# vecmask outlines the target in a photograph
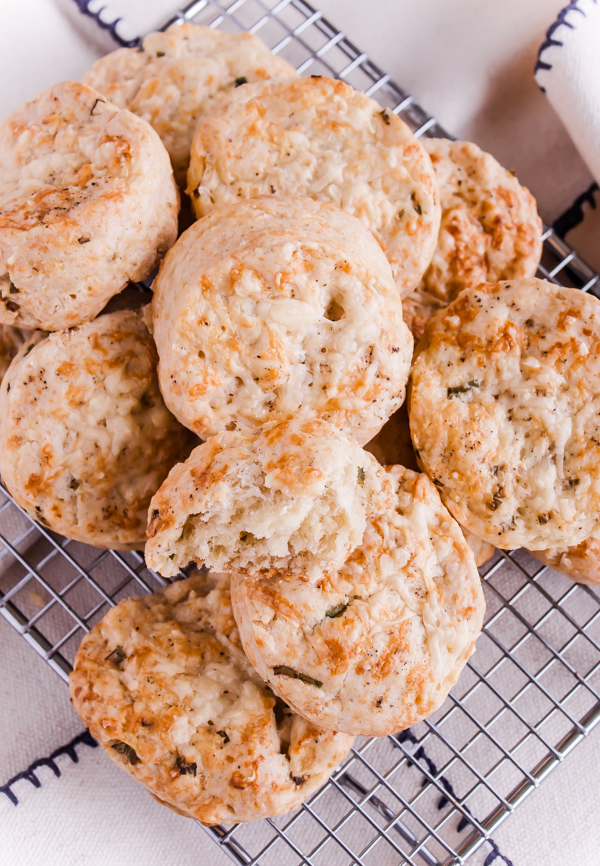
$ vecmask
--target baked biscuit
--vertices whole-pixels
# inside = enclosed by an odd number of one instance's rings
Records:
[[[407,299],[403,306],[404,318],[417,340],[422,335],[426,322],[435,311],[446,306],[464,289],[487,281],[492,282],[534,276],[541,257],[542,247],[542,222],[538,215],[535,200],[528,190],[520,185],[513,173],[505,169],[490,155],[471,142],[451,141],[444,139],[423,139],[423,145],[431,157],[438,185],[442,214],[438,240],[433,259],[416,290]]]
[[[484,540],[506,549],[521,547],[536,550],[575,545],[600,534],[600,308],[598,299],[574,289],[560,288],[542,280],[528,279],[479,286],[465,291],[428,324],[412,370],[412,387],[409,412],[412,437],[419,460],[436,485],[446,506],[463,526]]]
[[[533,551],[532,555],[542,563],[564,574],[576,582],[596,586],[600,585],[600,538],[589,538],[575,546]]]
[[[12,360],[30,334],[20,329],[5,325],[0,325],[0,382],[4,377]]]
[[[177,181],[185,186],[192,137],[199,121],[221,95],[244,84],[276,76],[291,77],[297,75],[294,67],[280,57],[273,55],[258,37],[247,32],[227,33],[214,29],[185,23],[174,24],[165,31],[152,33],[145,38],[140,48],[121,48],[99,59],[83,78],[84,83],[96,89],[121,108],[126,108],[150,123],[160,136],[170,156]]]
[[[373,454],[383,466],[399,464],[406,468],[416,472],[420,471],[411,439],[407,407],[406,402],[387,422],[374,439],[364,446],[365,450]],[[490,544],[478,538],[468,531],[463,529],[464,538],[474,554],[476,565],[479,567],[485,564],[495,553],[495,548]]]
[[[218,208],[186,230],[165,258],[154,284],[153,314],[154,334],[160,359],[159,378],[165,402],[178,419],[204,439],[228,429],[251,434],[267,423],[318,415],[351,433],[361,443],[370,440],[403,401],[412,353],[412,337],[402,319],[401,305],[388,262],[371,234],[354,218],[336,207],[305,198],[261,197]]]
[[[144,547],[148,503],[174,463],[188,455],[196,439],[167,412],[158,389],[155,347],[143,323],[140,311],[125,310],[104,315],[90,323],[46,336],[37,332],[27,341],[11,365],[0,390],[0,471],[3,481],[15,500],[36,520],[67,537],[101,547],[127,549]]]
[[[187,188],[199,218],[209,212],[216,205],[264,194],[303,195],[338,205],[360,219],[373,234],[387,255],[402,296],[414,288],[430,262],[435,248],[441,215],[435,178],[429,157],[406,124],[392,112],[340,80],[319,77],[267,81],[235,90],[203,120],[193,138]]]
[[[428,477],[394,465],[386,472],[396,491],[396,503],[384,514],[371,518],[362,543],[339,571],[329,571],[314,579],[285,572],[254,578],[241,574],[233,575],[231,588],[234,613],[244,648],[254,667],[280,697],[311,722],[335,730],[371,736],[384,736],[413,725],[441,706],[472,651],[483,623],[484,599],[475,562],[458,525],[444,507]]]
[[[373,511],[384,510],[393,500],[390,485],[375,458],[327,422],[316,419],[305,421],[292,421],[273,426],[258,435],[247,436],[237,433],[220,433],[195,449],[185,463],[174,467],[151,503],[145,561],[164,576],[173,576],[191,561],[222,571],[285,568],[297,572],[339,567],[361,542],[368,517]]]
[[[75,81],[56,85],[15,110],[0,126],[0,319],[2,323],[55,331],[93,319],[111,298],[130,282],[148,277],[177,236],[178,192],[167,153],[153,129],[139,118],[106,102],[99,93]]]
[[[292,810],[324,783],[352,745],[353,737],[316,728],[281,704],[254,672],[243,653],[231,613],[228,583],[217,581],[214,589],[204,577],[195,577],[176,582],[155,595],[120,602],[83,640],[69,681],[74,708],[113,761],[143,785],[158,800],[179,813],[209,824],[232,824],[277,815]]]

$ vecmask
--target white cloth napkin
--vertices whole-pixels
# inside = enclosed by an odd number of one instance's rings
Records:
[[[539,86],[543,89],[597,182],[600,182],[600,3],[596,0],[571,0],[548,30],[540,50],[535,75]]]

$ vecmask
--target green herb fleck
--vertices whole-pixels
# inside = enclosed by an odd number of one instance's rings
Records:
[[[389,126],[391,121],[390,122],[390,117],[388,109],[387,108],[379,112],[379,113],[385,124]]]
[[[157,51],[156,53],[156,57],[159,58],[165,56],[165,52],[161,51]]]
[[[131,765],[135,765],[140,762],[139,758],[133,747],[121,741],[116,741],[111,747],[117,752],[127,758]]]
[[[175,553],[172,554],[168,556],[169,560],[172,561],[175,559]]]
[[[247,79],[244,75],[240,77],[236,78],[234,82],[234,85],[236,88],[248,83]]]
[[[193,775],[195,778],[197,771],[197,766],[196,762],[186,762],[183,757],[180,756],[176,759],[175,766],[179,771],[179,775]]]
[[[539,514],[538,517],[538,523],[542,525],[543,525],[549,522],[551,518],[551,514],[550,513],[547,513],[543,514]]]
[[[127,658],[126,654],[121,646],[117,646],[110,654],[105,657],[105,660],[110,662],[118,668],[122,670],[124,669],[122,665]]]
[[[329,609],[326,613],[326,616],[330,618],[336,618],[342,615],[349,605],[346,603],[341,603]]]
[[[447,395],[448,399],[458,396],[460,394],[467,393],[473,388],[479,388],[479,382],[474,379],[463,385],[456,386],[447,388]]]
[[[310,676],[295,670],[290,667],[283,665],[273,667],[273,673],[276,675],[280,675],[287,676],[291,678],[298,679],[306,684],[321,688],[323,684],[322,682],[311,677]]]
[[[12,294],[16,294],[20,293],[20,290],[11,282],[10,281],[9,288],[9,293]]]
[[[365,472],[364,468],[360,467],[359,466],[357,476],[358,474],[358,481],[361,486],[363,486],[366,478]]]
[[[249,533],[241,533],[240,536],[240,541],[244,543],[247,543],[249,539]]]
[[[415,192],[411,193],[411,200],[413,204],[413,208],[418,215],[422,215],[422,208],[420,204],[416,201],[416,197]]]
[[[24,353],[23,357],[25,357],[31,352],[34,347],[35,344],[31,344],[26,350]]]
[[[50,525],[46,518],[42,514],[40,506],[35,506],[36,514],[36,519],[41,523],[47,527],[48,527],[49,529]]]
[[[491,502],[488,503],[488,507],[493,511],[497,510],[500,506],[504,500],[504,490],[502,487],[498,487],[494,493]]]

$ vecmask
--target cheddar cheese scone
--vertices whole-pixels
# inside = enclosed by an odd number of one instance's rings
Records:
[[[242,650],[231,611],[228,581],[197,576],[172,584],[161,593],[120,602],[83,638],[70,679],[72,704],[111,759],[145,787],[154,798],[175,811],[210,825],[250,821],[291,811],[323,784],[350,749],[354,737],[317,728],[297,715],[276,698],[251,667]]]
[[[271,53],[258,37],[247,32],[231,33],[187,23],[174,24],[165,31],[150,33],[139,48],[121,48],[99,59],[83,78],[84,83],[103,93],[111,102],[136,114],[151,124],[161,138],[170,156],[178,183],[185,185],[192,136],[201,117],[209,111],[219,97],[244,84],[278,76],[290,77],[296,75],[295,69],[283,59]]]
[[[168,156],[158,136],[144,120],[107,102],[100,93],[76,81],[57,84],[11,113],[0,125],[0,323],[57,331],[93,319],[112,297],[132,281],[146,279],[176,238],[179,197]]]
[[[284,567],[296,573],[339,567],[361,542],[369,515],[387,508],[392,501],[391,487],[375,458],[326,421],[315,420],[283,422],[253,436],[227,432],[213,437],[195,449],[185,463],[175,466],[150,503],[146,562],[163,576],[173,576],[191,561],[222,571],[258,571]]]
[[[389,259],[400,293],[405,296],[418,282],[433,256],[440,222],[440,208],[436,181],[429,156],[404,122],[392,112],[344,82],[318,76],[309,78],[277,79],[238,88],[202,120],[193,138],[187,188],[199,217],[211,211],[214,206],[264,194],[299,195],[333,203],[359,218],[375,237]]]
[[[600,536],[600,301],[586,293],[534,279],[482,285],[466,291],[429,322],[412,369],[409,412],[412,437],[420,462],[438,487],[442,500],[459,522],[478,537],[506,550],[522,546],[534,550],[581,544],[586,538]]]
[[[534,276],[541,257],[542,247],[542,223],[537,211],[535,199],[510,171],[504,168],[490,155],[471,142],[440,139],[423,139],[423,146],[430,155],[438,184],[442,214],[440,229],[433,259],[416,289],[405,300],[403,307],[404,318],[417,340],[422,335],[426,322],[436,310],[443,308],[465,288],[473,287],[482,282],[493,282]]]
[[[337,207],[306,198],[262,197],[220,207],[188,228],[165,257],[153,287],[153,329],[159,355],[159,380],[165,402],[178,419],[204,439],[224,431],[257,432],[265,423],[317,416],[332,422],[363,443],[371,439],[403,401],[412,353],[413,338],[403,321],[401,305],[389,264],[373,236],[358,220]]]
[[[169,414],[160,395],[156,373],[157,353],[138,310],[125,310],[101,316],[93,322],[47,336],[36,331],[13,360],[0,390],[0,474],[11,495],[36,520],[65,536],[94,545],[121,549],[144,548],[148,504],[174,463],[188,455],[196,439]]]
[[[483,622],[484,598],[474,558],[456,522],[442,504],[433,484],[426,476],[397,466],[386,469],[396,494],[391,509],[370,519],[362,543],[338,571],[329,570],[316,577],[276,571],[266,576],[233,575],[231,585],[233,608],[244,650],[257,671],[283,700],[314,724],[363,736],[384,736],[415,724],[440,707],[472,652]]]

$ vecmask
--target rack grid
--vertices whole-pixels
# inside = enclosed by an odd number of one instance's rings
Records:
[[[497,553],[481,570],[487,605],[485,624],[476,652],[447,701],[436,714],[408,730],[387,738],[361,739],[333,778],[293,814],[248,825],[205,828],[234,862],[243,866],[291,866],[298,863],[308,866],[446,866],[463,863],[594,727],[600,718],[600,597],[592,588],[575,583],[545,567],[523,550]],[[159,589],[166,581],[146,567],[141,553],[99,550],[61,537],[34,522],[1,488],[0,492],[0,613],[65,681],[81,638],[118,600]],[[417,135],[447,136],[439,124],[305,0],[196,0],[167,23],[189,21],[230,30],[251,30],[305,74],[337,76],[381,102],[405,120]],[[540,277],[599,295],[599,278],[567,244],[546,227]]]

